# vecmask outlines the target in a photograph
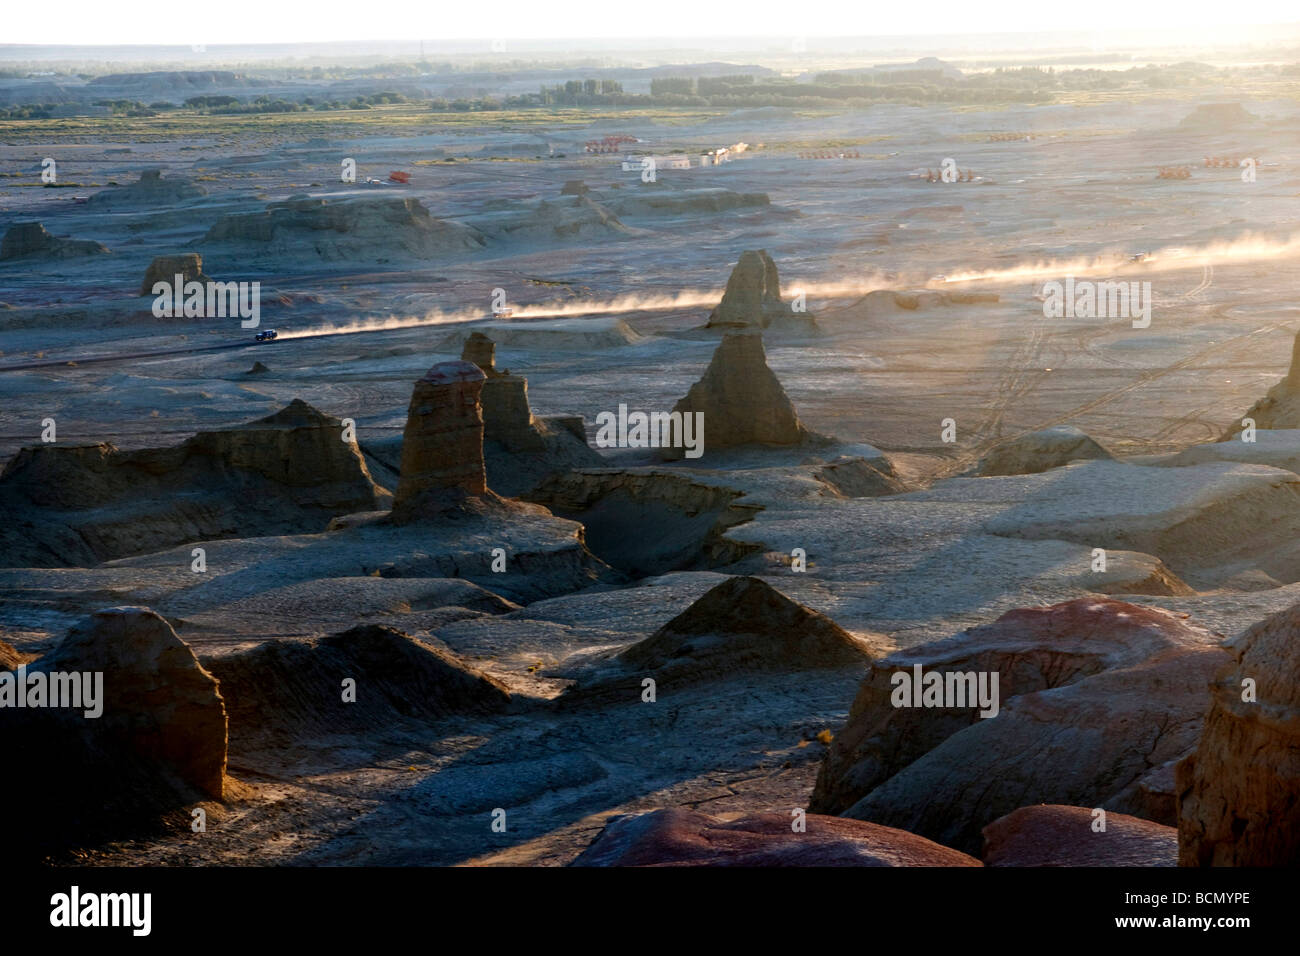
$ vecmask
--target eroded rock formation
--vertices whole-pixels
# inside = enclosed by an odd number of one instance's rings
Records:
[[[200,433],[174,447],[121,451],[109,443],[81,446],[50,444],[22,448],[0,474],[0,550],[9,566],[41,567],[94,564],[115,558],[154,551],[191,541],[226,537],[323,531],[333,516],[376,509],[388,492],[374,484],[355,443],[344,441],[342,422],[297,399],[282,411],[242,426]]]
[[[56,237],[49,233],[41,222],[33,221],[16,223],[7,230],[0,245],[0,260],[38,258],[47,260],[72,258],[90,255],[107,254],[111,251],[98,241]]]
[[[655,679],[660,695],[690,683],[721,678],[748,670],[776,670],[787,671],[865,665],[880,654],[887,641],[880,635],[855,636],[822,614],[787,597],[759,578],[737,575],[717,585],[649,637],[629,647],[581,677],[565,698],[569,702],[604,700],[622,694],[639,695],[644,677]]]
[[[1265,397],[1255,402],[1242,418],[1251,419],[1256,429],[1300,429],[1300,334],[1294,341],[1290,367],[1287,375],[1267,392]],[[1238,421],[1221,437],[1223,441],[1240,440],[1242,425]]]
[[[1209,711],[1194,753],[1177,767],[1179,862],[1185,866],[1293,866],[1300,862],[1300,609],[1300,605],[1270,616],[1230,642],[1231,659],[1209,684]]]
[[[767,365],[761,333],[749,331],[725,333],[704,375],[674,407],[673,411],[682,415],[703,413],[704,455],[712,448],[757,444],[776,445],[796,445],[812,437],[799,420],[792,404],[776,376]],[[660,452],[665,459],[681,459],[684,455],[683,447],[669,447]],[[679,435],[675,444],[682,445]]]
[[[445,503],[467,496],[483,496],[487,490],[483,453],[483,420],[480,401],[485,375],[475,364],[461,360],[435,364],[414,385],[403,436],[400,478],[394,499],[393,520],[410,520],[431,509],[436,511]]]
[[[834,739],[809,808],[897,826],[971,853],[978,849],[980,827],[1020,806],[1040,802],[1103,808],[1133,815],[1160,807],[1149,795],[1153,769],[1188,754],[1200,733],[1205,701],[1204,682],[1227,658],[1216,636],[1167,612],[1110,601],[1085,599],[1046,609],[1026,609],[987,628],[898,655],[872,666],[844,730]],[[945,698],[939,706],[894,706],[888,670],[915,672],[943,674],[998,674],[1000,702],[996,717],[979,719],[977,704]]]
[[[840,813],[956,733],[981,721],[975,708],[917,708],[892,706],[893,676],[921,667],[923,673],[998,673],[1001,700],[1068,685],[1105,671],[1136,665],[1168,651],[1216,646],[1219,636],[1170,612],[1107,599],[1085,598],[1050,606],[1010,610],[993,622],[943,640],[900,651],[873,663],[860,687],[845,727],[837,733],[824,759],[809,808],[818,813]]]
[[[82,840],[145,821],[168,810],[206,799],[221,800],[226,792],[227,716],[217,682],[163,618],[147,608],[119,607],[101,610],[75,626],[53,651],[8,676],[30,688],[42,680],[50,692],[70,674],[82,692],[73,706],[48,706],[22,709],[0,707],[0,739],[20,748],[10,758],[22,760],[23,771],[0,789],[0,808],[9,818],[25,820],[19,841],[54,846],[68,833]]]
[[[159,207],[189,201],[206,195],[206,190],[183,178],[175,177],[163,178],[161,169],[149,169],[141,172],[139,180],[126,186],[117,186],[102,190],[89,197],[88,205],[99,207]]]
[[[816,321],[810,313],[793,311],[793,304],[784,303],[781,298],[779,274],[775,263],[764,250],[748,250],[742,253],[728,280],[722,300],[710,315],[707,327],[772,329],[776,331],[798,330],[808,332],[816,331]]]
[[[155,283],[162,282],[171,285],[175,283],[177,275],[181,276],[181,284],[193,281],[205,283],[210,279],[203,271],[202,258],[198,253],[185,253],[181,254],[158,256],[154,258],[147,269],[140,288],[140,295],[152,295]]]
[[[466,252],[482,247],[486,239],[473,228],[459,223],[432,217],[419,200],[412,198],[361,198],[336,201],[296,195],[282,202],[270,203],[263,212],[228,214],[217,221],[204,237],[204,243],[238,243],[242,249],[257,255],[308,256],[327,261],[343,260],[384,261],[392,255],[427,258]]]
[[[499,712],[508,705],[511,697],[503,685],[473,668],[454,655],[384,625],[362,625],[314,642],[298,640],[270,641],[246,652],[214,658],[208,665],[220,682],[229,714],[231,747],[234,752],[272,749],[340,735],[392,730],[403,722],[439,719],[454,715]],[[356,681],[356,701],[344,702],[339,688],[343,677]]]

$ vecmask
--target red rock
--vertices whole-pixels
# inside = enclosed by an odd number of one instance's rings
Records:
[[[1208,679],[1228,658],[1223,648],[1213,645],[1166,650],[1151,660],[1128,667],[1104,671],[1068,685],[1014,697],[1003,705],[999,714],[962,729],[885,781],[845,811],[843,815],[904,829],[967,852],[979,852],[981,827],[1029,802],[1094,807],[1131,814],[1142,805],[1133,799],[1136,784],[1156,765],[1182,757],[1192,749],[1201,731]]]
[[[735,819],[710,816],[680,807],[613,818],[589,848],[571,864],[584,867],[633,866],[743,866],[747,867],[898,866],[981,866],[977,859],[906,832],[847,819],[809,814],[805,816],[806,832],[792,832],[793,815],[773,812],[752,814]]]
[[[933,708],[896,708],[891,705],[892,675],[920,663],[926,672],[974,671],[999,673],[999,692],[1004,703],[1018,695],[1061,687],[1103,671],[1143,662],[1165,649],[1216,646],[1220,637],[1174,613],[1108,599],[1084,598],[1051,606],[1011,610],[991,623],[944,640],[904,650],[875,662],[860,686],[845,727],[837,735],[822,764],[809,809],[839,815],[878,786],[964,728],[981,721],[974,709]]]
[[[984,847],[983,859],[986,866],[1052,867],[1137,866],[1173,867],[1177,858],[1177,832],[1175,828],[1114,812],[1105,813],[1105,831],[1093,831],[1096,820],[1092,809],[1059,805],[1039,805],[1019,808],[983,827]]]

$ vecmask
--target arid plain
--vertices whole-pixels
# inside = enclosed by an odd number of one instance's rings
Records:
[[[793,810],[894,828],[818,838],[903,863],[996,862],[997,822],[1023,807],[1108,808],[1116,834],[1139,830],[1108,862],[1275,862],[1240,848],[1280,810],[1256,789],[1238,787],[1247,837],[1215,837],[1208,760],[1233,777],[1232,749],[1215,736],[1211,689],[1245,666],[1221,643],[1300,603],[1300,380],[1291,391],[1300,210],[1300,108],[1286,98],[1251,101],[1200,88],[1181,94],[986,108],[888,104],[835,112],[762,107],[683,117],[591,114],[584,122],[428,122],[304,133],[272,116],[234,135],[127,137],[29,123],[0,144],[2,227],[40,220],[50,235],[0,262],[1,635],[10,668],[50,653],[88,616],[116,606],[152,608],[219,684],[228,726],[220,799],[187,779],[158,797],[162,822],[86,825],[41,849],[58,860],[97,864],[568,864],[588,849],[586,862],[673,861],[674,830]],[[461,359],[472,332],[494,343],[481,404],[488,503],[395,519],[413,387],[434,365]],[[260,326],[279,335],[262,343],[234,317],[157,318],[143,283],[156,257],[197,254],[205,279],[260,283]],[[912,663],[1002,672],[1002,713],[986,721],[890,709],[877,684]],[[598,447],[601,413],[671,410],[703,377],[704,455],[667,461],[655,449]],[[1048,317],[1043,289],[1068,277],[1148,287],[1149,316]],[[1080,862],[1076,845],[1023,824],[1009,853]],[[666,835],[604,829],[618,815],[675,808],[716,818],[672,817]],[[779,273],[779,289],[747,285],[743,254],[762,249]],[[778,303],[728,324],[714,313],[732,280],[738,301]],[[792,407],[800,438],[744,443],[755,419],[789,427]],[[730,342],[762,335],[757,363],[724,368]],[[689,156],[691,168],[623,169],[624,156]],[[522,378],[526,405],[488,407],[502,380]],[[584,144],[616,134],[636,138],[614,154],[586,153]],[[1277,681],[1296,670],[1295,649],[1269,657]],[[335,707],[340,679],[356,678],[357,702]],[[703,153],[740,143],[729,162],[700,166]],[[39,186],[46,156],[69,186]],[[60,247],[60,238],[100,242],[105,252]],[[773,862],[799,862],[796,850],[768,847]],[[1268,703],[1294,715],[1294,688]]]

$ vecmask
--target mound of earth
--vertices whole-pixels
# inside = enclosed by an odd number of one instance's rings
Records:
[[[1093,867],[1112,866],[1171,867],[1177,865],[1177,830],[1148,820],[1117,813],[1105,813],[1103,831],[1099,820],[1089,808],[1055,805],[1040,805],[1020,808],[983,828],[984,847],[983,860],[986,866],[1037,867]]]
[[[316,641],[282,640],[267,642],[245,652],[213,658],[207,665],[219,682],[229,716],[231,752],[273,751],[305,741],[339,736],[391,731],[404,724],[503,711],[510,703],[510,694],[501,683],[479,672],[449,652],[424,643],[388,626],[364,625]]]
[[[737,575],[716,586],[650,636],[590,668],[562,698],[564,703],[639,699],[644,678],[653,678],[659,695],[689,684],[727,678],[746,671],[771,670],[784,672],[867,665],[887,642],[881,635],[854,636],[827,617],[787,597],[759,578]]]
[[[196,253],[181,254],[158,256],[154,258],[147,269],[140,288],[140,295],[152,295],[155,283],[161,282],[171,286],[176,282],[176,277],[181,276],[180,285],[193,281],[203,283],[210,281],[209,277],[203,272],[202,257]]]
[[[748,250],[742,253],[728,280],[722,300],[710,315],[706,328],[758,328],[786,332],[815,333],[819,330],[811,313],[793,311],[793,306],[781,301],[779,273],[774,262],[765,250]]]
[[[842,815],[902,828],[967,852],[978,852],[982,827],[1026,804],[1048,803],[1101,808],[1137,815],[1152,804],[1137,792],[1153,769],[1188,754],[1202,731],[1207,681],[1228,657],[1219,645],[1174,647],[1138,664],[1107,670],[1058,687],[1010,697],[993,719],[983,719],[960,729],[850,806]]]
[[[110,253],[109,249],[97,241],[56,237],[49,233],[40,221],[14,223],[6,232],[0,244],[0,260],[24,259],[31,257],[47,260],[55,260]]]
[[[1269,616],[1229,643],[1232,660],[1214,677],[1209,689],[1210,703],[1204,729],[1192,755],[1177,767],[1179,861],[1182,866],[1287,866],[1300,862],[1300,605]]]
[[[234,249],[255,254],[316,258],[325,261],[388,261],[391,256],[425,259],[469,252],[481,248],[487,240],[471,226],[433,217],[418,199],[410,198],[368,197],[335,201],[320,198],[300,196],[268,205],[263,212],[230,214],[220,218],[204,236],[204,243],[229,243]]]
[[[1000,703],[1028,694],[1066,686],[1103,672],[1134,666],[1165,653],[1216,647],[1221,637],[1170,612],[1107,599],[1084,598],[1051,606],[1011,610],[990,624],[971,629],[949,638],[901,651],[873,663],[854,700],[846,725],[837,733],[824,758],[809,806],[813,812],[840,814],[954,735],[973,725],[1002,722],[1005,715],[984,721],[978,715],[979,707],[969,701],[966,707],[898,707],[893,705],[896,675],[921,673],[942,675],[997,674]]]
[[[93,207],[111,209],[119,207],[158,207],[176,204],[200,198],[206,195],[206,190],[183,178],[163,178],[161,169],[150,169],[142,172],[138,181],[132,184],[104,189],[90,196],[87,204]]]
[[[548,508],[552,513],[582,523],[587,547],[609,565],[635,578],[697,567],[712,567],[732,562],[761,547],[757,545],[746,546],[724,539],[726,529],[751,520],[761,506],[737,504],[742,492],[665,471],[603,469],[574,471],[553,475],[524,496]],[[643,533],[645,528],[655,528],[653,536]]]
[[[915,866],[980,866],[979,860],[908,833],[854,820],[808,814],[804,817],[805,831],[793,832],[791,815],[778,813],[760,813],[729,819],[678,808],[614,817],[586,850],[569,865],[580,867],[736,866],[740,867]]]
[[[817,479],[826,484],[836,495],[848,498],[859,497],[874,497],[906,492],[910,489],[898,476],[891,462],[882,455],[870,459],[854,456],[843,456],[823,466],[816,474]]]
[[[265,374],[271,371],[264,364],[259,361],[255,361],[253,365],[245,374],[250,375],[256,375]]]
[[[165,620],[147,608],[119,607],[100,610],[74,627],[57,647],[37,661],[0,674],[0,739],[21,749],[10,756],[24,768],[0,789],[0,812],[25,823],[7,839],[52,848],[67,834],[76,834],[79,843],[153,822],[158,815],[204,799],[221,800],[226,793],[227,717],[217,683]],[[13,694],[26,694],[27,708],[14,710]],[[42,688],[44,706],[32,706],[37,688]]]
[[[621,217],[661,217],[684,216],[724,212],[740,209],[761,209],[770,207],[770,197],[764,193],[739,193],[724,188],[676,189],[661,186],[651,189],[626,189],[603,191],[597,195],[600,203]]]
[[[968,474],[980,476],[1002,476],[1040,473],[1082,459],[1112,459],[1110,453],[1078,428],[1071,426],[1057,426],[1026,434],[995,446]]]
[[[540,200],[531,203],[507,202],[502,209],[490,211],[470,220],[476,228],[494,240],[553,241],[608,238],[632,233],[615,214],[585,195],[563,195],[556,199]]]
[[[355,443],[342,441],[342,422],[297,399],[281,411],[243,426],[200,433],[174,447],[121,451],[109,443],[81,446],[50,444],[22,448],[0,474],[0,547],[6,566],[31,567],[87,566],[116,558],[160,550],[186,542],[221,538],[323,531],[335,516],[375,509],[387,492],[374,484]]]
[[[767,365],[761,332],[726,332],[704,375],[674,407],[673,412],[683,415],[702,414],[704,424],[703,449],[749,445],[797,445],[814,437],[801,423],[779,380]],[[672,443],[661,450],[662,457],[669,460],[684,458],[683,436],[674,434]]]
[[[1260,124],[1260,118],[1247,110],[1238,102],[1214,104],[1202,104],[1180,122],[1179,128],[1191,132],[1216,132],[1254,127]]]

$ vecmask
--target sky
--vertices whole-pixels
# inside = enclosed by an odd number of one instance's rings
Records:
[[[1234,28],[1300,22],[1300,4],[1293,0],[1251,0],[1242,4],[1207,0],[1090,0],[1076,3],[1050,0],[709,0],[682,3],[671,0],[420,0],[388,0],[364,4],[351,0],[226,0],[206,6],[177,5],[171,0],[60,0],[56,4],[37,1],[8,3],[0,27],[0,44],[173,44],[194,45],[383,40],[607,38],[924,36],[961,34],[1077,31],[1082,38],[1113,31],[1159,28],[1203,28],[1208,42]]]

